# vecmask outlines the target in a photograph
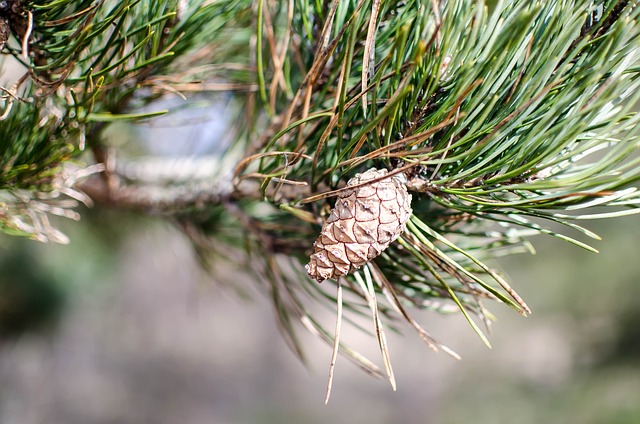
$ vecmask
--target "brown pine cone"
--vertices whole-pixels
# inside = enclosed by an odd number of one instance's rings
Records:
[[[308,275],[319,282],[331,278],[336,278],[357,269],[380,254],[404,231],[407,221],[411,214],[411,196],[402,182],[394,176],[349,190],[344,190],[323,227],[320,235],[314,244],[314,251],[306,268]],[[386,169],[378,170],[373,168],[363,173],[358,174],[347,182],[347,188],[388,175]]]

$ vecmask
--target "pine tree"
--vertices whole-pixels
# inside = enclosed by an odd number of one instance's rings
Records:
[[[488,327],[491,319],[484,300],[503,302],[522,315],[530,313],[528,306],[486,261],[507,254],[533,250],[529,237],[545,233],[594,252],[594,248],[566,233],[572,232],[598,239],[581,221],[638,213],[640,115],[634,112],[640,96],[640,7],[629,1],[490,2],[474,1],[288,0],[123,0],[9,0],[0,2],[0,45],[7,60],[21,63],[24,75],[2,87],[0,118],[0,229],[41,241],[69,242],[49,218],[54,214],[78,220],[78,202],[155,214],[174,221],[185,233],[205,266],[221,257],[251,271],[272,300],[285,338],[302,358],[303,352],[295,332],[300,324],[334,346],[333,366],[338,349],[369,373],[394,381],[382,327],[401,316],[432,349],[458,356],[430,336],[410,315],[413,308],[442,312],[456,306],[485,343],[489,343],[477,321]],[[151,110],[162,99],[179,96],[183,101],[221,91],[229,94],[237,106],[229,118],[231,141],[214,165],[186,161],[179,170],[189,176],[207,165],[207,181],[164,175],[168,163],[146,163],[126,158],[107,136],[116,124],[148,121],[173,110]],[[343,311],[347,318],[370,313],[384,360],[385,372],[338,340]],[[322,326],[310,311],[316,302],[337,303],[338,321],[335,332]]]

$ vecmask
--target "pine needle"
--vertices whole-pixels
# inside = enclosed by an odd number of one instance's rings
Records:
[[[354,274],[356,281],[358,282],[366,296],[371,311],[379,347],[382,355],[384,364],[388,379],[394,391],[396,390],[396,383],[389,355],[388,347],[379,314],[375,291],[368,267],[366,265],[363,269],[365,279],[364,281],[359,273]]]
[[[342,325],[342,290],[341,279],[337,279],[337,314],[335,332],[333,340],[334,340],[330,364],[326,394],[325,399],[325,404],[328,404],[331,393],[332,386],[335,366],[339,349],[340,336]]]

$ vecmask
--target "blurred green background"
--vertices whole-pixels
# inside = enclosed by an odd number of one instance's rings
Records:
[[[499,264],[535,313],[525,320],[503,305],[488,305],[498,318],[491,336],[493,350],[484,346],[459,314],[447,316],[425,313],[417,317],[428,331],[462,355],[462,362],[432,352],[408,329],[402,334],[390,334],[390,350],[399,388],[394,393],[386,382],[372,379],[341,358],[337,364],[332,399],[327,407],[323,403],[330,349],[312,336],[301,331],[308,355],[307,367],[295,357],[280,338],[268,298],[257,292],[251,279],[220,267],[214,276],[200,269],[185,238],[168,223],[96,209],[84,212],[81,223],[61,223],[73,242],[67,246],[48,245],[2,236],[0,240],[0,423],[192,423],[279,423],[283,422],[418,423],[640,423],[640,300],[638,246],[640,223],[636,217],[591,223],[590,227],[605,238],[595,245],[602,253],[593,254],[549,237],[534,238],[537,254],[502,258]],[[375,338],[349,330],[342,336],[380,364]],[[215,281],[230,278],[246,285],[252,299],[245,300]],[[324,320],[329,326],[335,317],[325,310]]]

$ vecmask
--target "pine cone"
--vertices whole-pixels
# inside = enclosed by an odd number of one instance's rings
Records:
[[[411,196],[407,191],[405,186],[396,176],[388,178],[342,192],[339,199],[323,227],[320,235],[314,244],[314,251],[306,268],[308,275],[319,282],[332,278],[336,278],[359,268],[370,260],[376,257],[383,251],[404,231],[407,221],[411,214]],[[347,187],[353,186],[385,176],[387,171],[373,168],[348,180]]]

